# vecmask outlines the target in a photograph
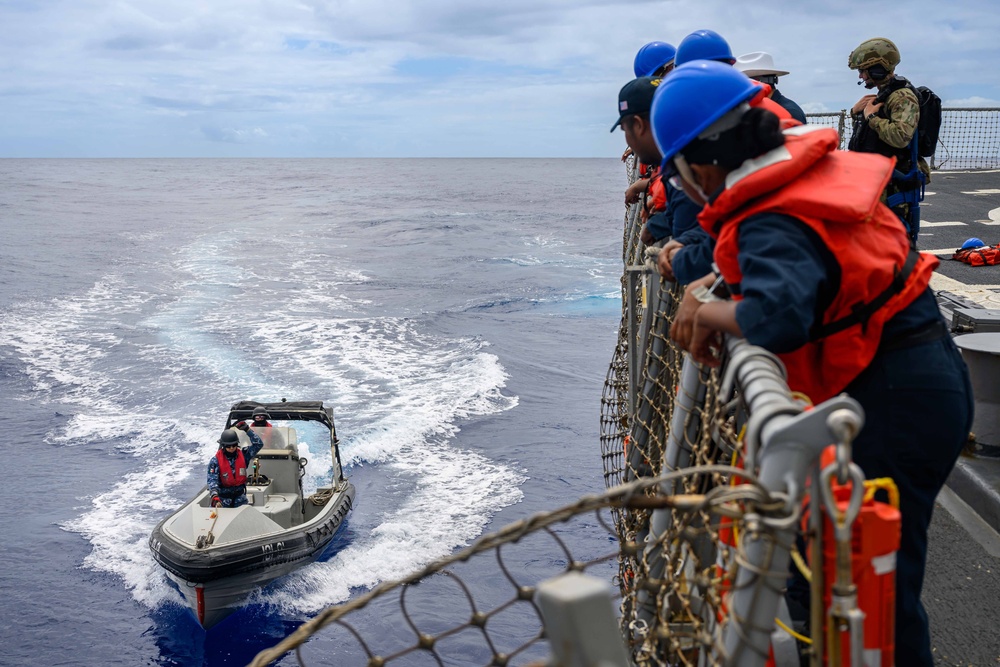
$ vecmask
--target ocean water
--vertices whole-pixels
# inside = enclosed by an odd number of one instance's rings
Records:
[[[425,565],[512,521],[603,490],[598,434],[601,387],[617,334],[624,169],[615,160],[17,160],[0,160],[0,388],[6,433],[1,446],[6,467],[0,529],[0,665],[242,665],[322,609]],[[229,405],[241,400],[324,400],[335,407],[342,458],[359,494],[348,523],[324,558],[259,592],[225,622],[205,634],[148,553],[147,538],[155,523],[200,489]],[[318,433],[303,432],[312,488],[329,473],[329,455]]]

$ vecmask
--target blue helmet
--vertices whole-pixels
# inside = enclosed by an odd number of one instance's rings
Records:
[[[675,62],[677,66],[696,60],[711,60],[724,61],[732,64],[735,60],[728,42],[720,35],[712,30],[702,29],[694,32],[685,37],[677,48]]]
[[[634,73],[637,78],[651,76],[659,69],[669,64],[674,60],[677,50],[674,46],[668,43],[658,41],[654,41],[646,44],[640,48],[635,57],[634,64]]]
[[[659,86],[652,105],[650,116],[654,137],[665,162],[674,156],[726,113],[755,96],[760,89],[753,81],[731,66],[719,62],[704,60],[698,60],[678,66]]]
[[[986,245],[982,240],[976,237],[972,237],[967,240],[962,244],[961,249],[978,248]]]

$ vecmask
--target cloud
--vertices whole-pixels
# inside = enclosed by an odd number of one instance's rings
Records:
[[[236,128],[207,126],[203,126],[201,130],[205,137],[211,141],[218,142],[242,144],[257,140],[266,139],[268,135],[266,131],[259,127],[249,128]]]
[[[811,113],[848,108],[863,92],[846,66],[847,53],[865,38],[889,32],[904,54],[900,72],[951,101],[1000,99],[1000,80],[983,75],[983,65],[1000,61],[1000,17],[991,0],[944,4],[933,0],[915,0],[894,15],[891,26],[872,25],[871,4],[857,0],[825,1],[776,0],[734,4],[725,0],[515,0],[502,3],[447,0],[212,0],[173,0],[55,0],[44,2],[0,2],[0,95],[4,100],[5,122],[0,129],[0,155],[29,155],[34,137],[41,155],[64,145],[76,155],[213,155],[224,146],[263,155],[344,156],[475,155],[575,156],[620,155],[622,138],[605,131],[615,117],[616,92],[630,76],[635,49],[653,38],[677,43],[691,30],[710,26],[726,36],[736,54],[765,49],[791,74],[781,79],[780,89]]]
[[[977,96],[973,96],[967,98],[943,100],[942,105],[946,107],[959,108],[985,108],[1000,109],[1000,99],[993,99]]]

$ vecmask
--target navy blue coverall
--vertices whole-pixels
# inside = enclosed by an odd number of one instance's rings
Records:
[[[899,487],[903,537],[897,557],[896,590],[896,665],[933,666],[927,616],[920,599],[926,561],[928,528],[936,498],[969,435],[973,413],[973,398],[967,368],[948,333],[930,288],[885,325],[879,350],[870,365],[843,390],[864,407],[865,425],[853,443],[853,458],[868,479],[890,476]],[[776,353],[792,351],[808,341],[810,329],[830,304],[839,287],[840,269],[832,254],[812,229],[789,215],[766,213],[746,219],[740,226],[739,237],[742,302],[737,306],[736,319],[747,341]]]
[[[714,241],[701,227],[696,219],[702,207],[693,202],[683,191],[665,181],[667,201],[666,209],[650,217],[645,226],[657,241],[669,237],[685,245],[674,255],[672,268],[678,284],[687,284],[712,272],[712,255],[714,248]]]

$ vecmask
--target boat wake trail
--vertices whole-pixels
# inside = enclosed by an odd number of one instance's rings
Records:
[[[284,613],[308,613],[348,597],[352,591],[413,570],[478,537],[495,512],[521,499],[522,472],[491,460],[460,440],[461,424],[515,407],[517,398],[503,392],[508,374],[480,338],[445,338],[428,333],[419,320],[383,316],[374,300],[344,296],[339,287],[364,285],[365,276],[346,267],[330,268],[301,245],[291,263],[248,262],[220,239],[208,237],[161,257],[145,256],[159,274],[174,277],[154,293],[141,291],[133,282],[143,267],[105,277],[88,292],[52,301],[19,304],[0,314],[4,352],[21,375],[16,385],[27,400],[51,404],[69,420],[55,421],[45,440],[55,446],[94,449],[114,457],[127,472],[108,476],[106,490],[87,498],[81,514],[61,525],[89,541],[85,567],[117,576],[139,603],[151,608],[180,600],[150,555],[145,541],[156,522],[199,490],[226,412],[235,400],[323,400],[335,406],[346,472],[360,488],[350,525],[355,540],[327,561],[315,563],[259,594],[256,600]],[[303,451],[311,461],[306,487],[324,475],[323,447],[309,441]]]

